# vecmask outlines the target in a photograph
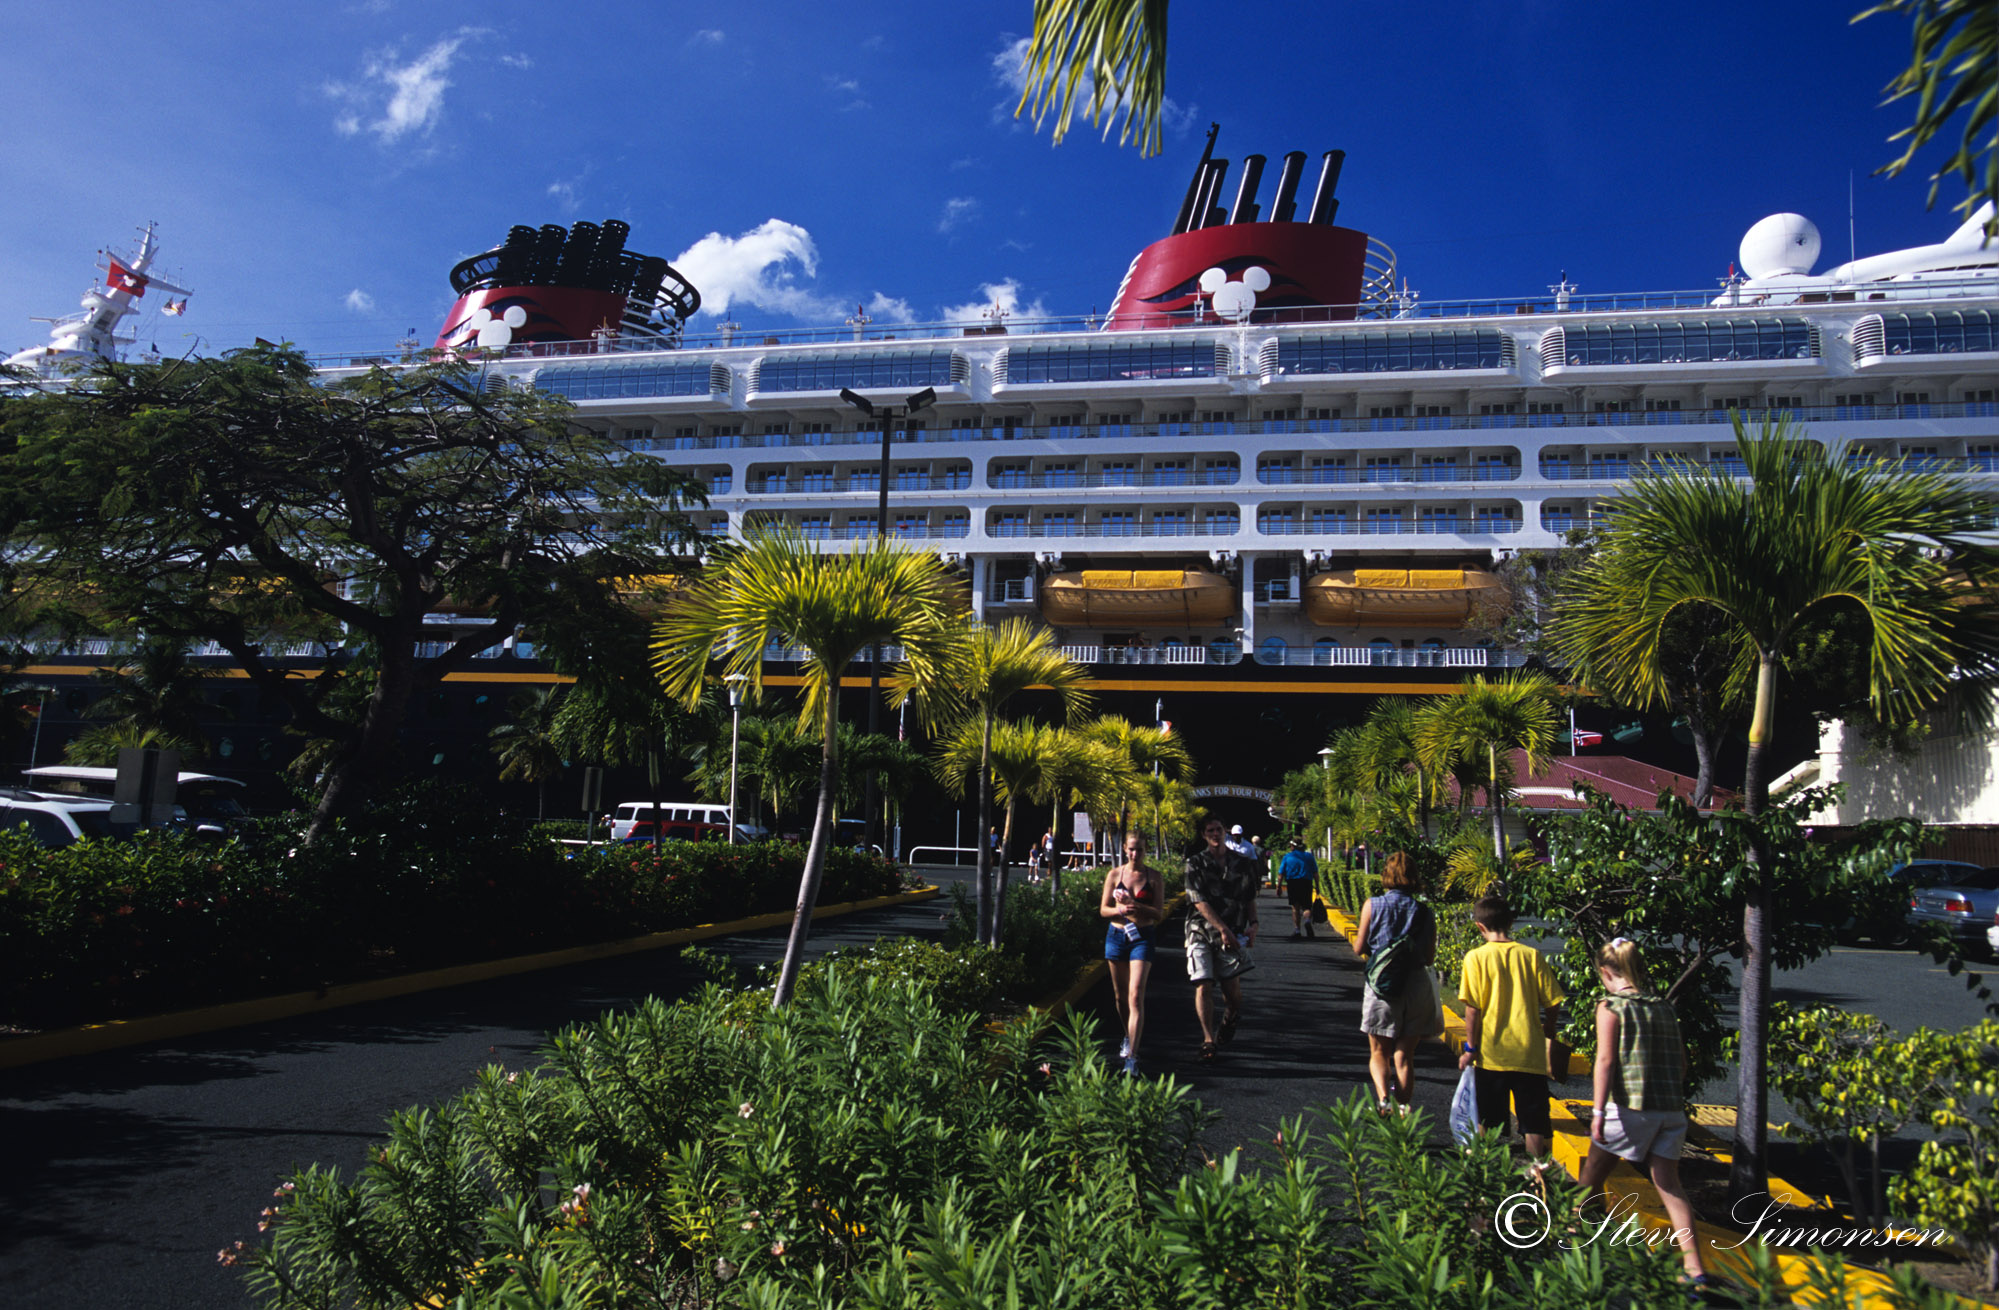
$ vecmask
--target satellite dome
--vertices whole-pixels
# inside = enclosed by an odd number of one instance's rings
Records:
[[[1821,251],[1821,236],[1815,225],[1804,216],[1792,213],[1779,213],[1760,220],[1747,231],[1739,246],[1739,262],[1743,273],[1750,278],[1761,278],[1784,274],[1809,274]]]

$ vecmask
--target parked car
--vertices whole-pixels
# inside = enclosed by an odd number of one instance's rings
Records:
[[[9,830],[25,826],[31,838],[41,845],[51,848],[66,847],[85,837],[123,837],[135,832],[135,824],[113,824],[110,801],[44,794],[23,789],[0,789],[0,829]]]
[[[1960,877],[1978,875],[1984,866],[1962,861],[1926,859],[1896,865],[1888,874],[1889,886],[1877,901],[1869,898],[1873,907],[1848,921],[1840,929],[1840,940],[1851,942],[1867,939],[1883,945],[1898,946],[1908,941],[1912,900],[1917,889],[1953,883]]]
[[[1913,888],[1910,901],[1909,922],[1911,928],[1943,927],[1964,951],[1974,955],[1983,953],[1988,946],[1988,928],[1999,920],[1999,866],[1954,873],[1948,881]]]
[[[662,839],[697,840],[712,838],[727,839],[730,811],[727,806],[685,801],[665,802],[655,809],[649,802],[640,801],[620,803],[610,819],[610,837],[614,842],[642,834],[649,841],[655,824],[662,824]],[[766,831],[754,824],[741,824],[737,826],[738,839],[744,841],[761,840]]]

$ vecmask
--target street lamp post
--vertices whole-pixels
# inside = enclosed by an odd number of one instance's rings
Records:
[[[905,423],[912,416],[931,407],[937,398],[933,387],[908,396],[899,415],[895,406],[879,405],[849,388],[842,388],[840,398],[866,416],[880,420],[881,436],[878,484],[877,539],[888,537],[889,480],[891,469],[891,443],[895,420],[900,417]],[[879,729],[881,646],[877,640],[871,647],[867,731],[875,736]],[[864,800],[865,840],[870,846],[876,845],[879,834],[876,815],[878,788],[877,771],[871,768],[866,773]]]
[[[741,699],[740,684],[746,680],[746,674],[732,674],[725,677],[732,720],[731,739],[729,795],[729,844],[733,846],[739,842],[738,786],[740,709]]]
[[[1331,747],[1321,748],[1318,754],[1322,763],[1322,770],[1329,775],[1331,759],[1335,752]],[[1333,855],[1333,832],[1329,823],[1326,829],[1326,857],[1329,864]]]

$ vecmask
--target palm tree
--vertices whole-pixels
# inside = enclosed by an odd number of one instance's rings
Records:
[[[141,740],[197,758],[207,753],[200,725],[203,716],[215,713],[201,695],[204,682],[216,674],[189,664],[182,640],[152,636],[141,641],[120,668],[99,670],[92,676],[107,689],[91,708],[91,716],[123,731],[112,734],[97,734],[107,741],[119,736],[128,744]],[[111,762],[115,763],[116,747],[111,748]]]
[[[1192,775],[1195,765],[1181,738],[1159,728],[1135,724],[1119,715],[1101,715],[1081,727],[1082,734],[1109,747],[1128,766],[1098,780],[1098,790],[1108,799],[1116,799],[1114,820],[1110,825],[1120,845],[1129,826],[1131,810],[1144,791],[1138,780],[1155,772],[1171,781],[1184,781]]]
[[[1050,806],[1049,830],[1061,832],[1060,812],[1064,804],[1080,805],[1093,815],[1116,809],[1118,801],[1106,799],[1113,796],[1121,797],[1134,778],[1128,756],[1087,735],[1085,729],[1053,728],[1054,743],[1043,765],[1041,785],[1029,794],[1030,799]],[[1047,870],[1053,892],[1060,894],[1060,862],[1056,862]]]
[[[1754,817],[1768,805],[1767,757],[1777,700],[1779,662],[1801,624],[1836,607],[1855,607],[1870,620],[1866,652],[1868,707],[1882,722],[1908,722],[1968,683],[1981,685],[1999,669],[1999,633],[1988,597],[1995,570],[1995,552],[1972,539],[1988,530],[1990,505],[1937,474],[1887,462],[1849,460],[1797,435],[1787,419],[1750,433],[1737,414],[1734,431],[1748,481],[1674,466],[1636,480],[1619,501],[1598,553],[1566,582],[1553,643],[1580,679],[1639,706],[1661,703],[1668,694],[1668,624],[1684,607],[1706,607],[1725,616],[1740,633],[1743,676],[1754,688],[1743,806]],[[1765,1177],[1766,1039],[1772,948],[1771,907],[1753,863],[1745,872],[1741,1006],[1741,1094],[1731,1192],[1742,1197],[1762,1189]]]
[[[1059,144],[1079,106],[1093,126],[1124,110],[1121,144],[1137,136],[1144,155],[1161,153],[1160,126],[1164,97],[1168,5],[1165,0],[1035,0],[1033,33],[1024,57],[1025,87],[1015,116],[1031,107],[1037,128],[1053,114],[1052,139]],[[1079,88],[1085,93],[1083,105],[1076,103]]]
[[[1437,698],[1415,715],[1412,731],[1418,754],[1432,770],[1441,771],[1467,763],[1481,764],[1496,861],[1505,862],[1504,805],[1511,782],[1511,753],[1517,749],[1526,752],[1530,773],[1547,767],[1559,720],[1553,703],[1558,689],[1545,675],[1535,673],[1495,682],[1477,676],[1457,694]]]
[[[1878,171],[1891,177],[1900,174],[1953,117],[1965,114],[1958,148],[1933,174],[1929,202],[1933,206],[1942,179],[1953,172],[1963,180],[1968,194],[1956,208],[1968,217],[1982,204],[1999,204],[1999,142],[1994,138],[1995,105],[1999,105],[1999,25],[1987,0],[1884,0],[1854,17],[1855,22],[1885,11],[1912,15],[1914,46],[1911,63],[1887,87],[1889,102],[1917,95],[1915,122],[1889,139],[1909,141],[1902,155]],[[1987,217],[1987,234],[1999,236],[1999,218]]]
[[[776,644],[803,652],[801,725],[816,728],[822,747],[817,806],[793,923],[772,1004],[783,1007],[792,997],[833,831],[838,790],[838,695],[842,673],[861,651],[877,642],[902,647],[905,664],[899,682],[926,702],[945,682],[962,685],[968,642],[949,576],[936,555],[914,552],[894,538],[875,538],[846,554],[824,554],[793,529],[761,532],[742,545],[718,546],[710,570],[667,608],[654,633],[655,668],[666,691],[688,705],[699,703],[707,686],[711,662],[719,661],[725,674],[740,675],[752,700],[762,696],[765,649]]]
[[[126,748],[179,751],[185,756],[198,755],[200,743],[176,736],[160,728],[143,726],[130,719],[122,719],[115,722],[97,725],[81,733],[63,747],[63,758],[67,764],[89,767],[116,767],[121,750]]]
[[[1061,730],[1028,721],[1001,720],[993,724],[989,739],[978,722],[967,720],[945,741],[936,762],[936,772],[945,786],[961,796],[983,761],[992,781],[995,799],[1003,805],[1000,850],[1010,850],[1019,803],[1046,793],[1052,773],[1059,767],[1058,758],[1067,748]],[[1004,907],[1010,864],[1002,857],[994,894],[993,931],[996,941],[1004,931]]]
[[[490,730],[491,751],[500,759],[500,781],[524,780],[537,785],[537,819],[546,819],[546,795],[549,782],[559,777],[566,764],[565,754],[552,733],[561,702],[562,688],[543,688],[516,693],[508,702],[513,720]]]
[[[976,720],[981,728],[981,751],[978,794],[977,937],[982,943],[997,945],[993,853],[984,836],[992,830],[992,734],[1001,708],[1015,695],[1031,688],[1051,690],[1060,700],[1065,714],[1072,721],[1087,709],[1093,678],[1059,651],[1052,633],[1015,617],[995,626],[974,627],[964,654],[963,670],[951,685],[923,676],[914,668],[890,682],[895,702],[914,699],[929,717],[945,721]]]

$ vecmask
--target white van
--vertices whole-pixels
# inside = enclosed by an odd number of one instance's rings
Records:
[[[728,840],[730,811],[727,806],[693,802],[665,802],[656,810],[648,801],[619,803],[611,817],[611,839],[617,842],[633,837],[652,838],[656,822],[660,826],[658,835],[665,840]],[[764,831],[755,825],[743,825],[738,831],[742,840],[758,840]]]

